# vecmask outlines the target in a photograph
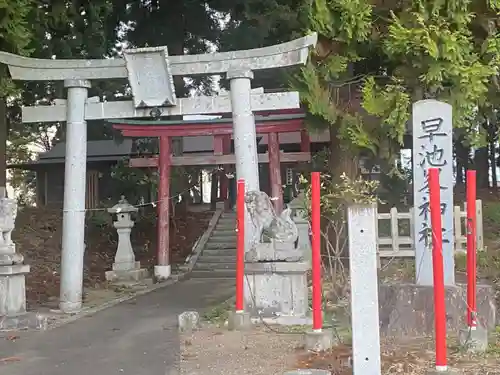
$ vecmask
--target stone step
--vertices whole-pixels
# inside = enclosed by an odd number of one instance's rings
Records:
[[[220,229],[216,228],[212,233],[212,237],[215,236],[232,237],[236,237],[237,235],[237,233],[234,228],[232,229]]]
[[[205,246],[205,250],[209,250],[226,249],[232,249],[235,247],[235,243],[231,241],[227,242],[218,242],[209,240],[206,244]]]
[[[209,241],[214,242],[231,243],[235,245],[233,246],[236,247],[237,239],[237,238],[235,235],[234,237],[228,236],[211,236],[207,242]]]
[[[206,270],[210,271],[227,270],[236,270],[236,264],[235,262],[225,263],[220,262],[212,263],[203,263],[197,262],[195,266],[194,267],[195,270]]]
[[[236,255],[215,255],[217,256],[206,254],[208,253],[204,253],[203,255],[198,258],[197,263],[215,263],[220,262],[225,263],[236,262]]]
[[[222,225],[218,224],[215,229],[214,232],[232,232],[236,234],[236,228],[235,224],[226,225],[224,224]]]
[[[205,249],[203,250],[201,256],[200,254],[200,258],[204,256],[235,256],[236,254],[236,248],[228,249],[230,248],[226,249]]]
[[[220,279],[218,278],[227,279],[234,279],[236,276],[236,271],[230,270],[213,271],[197,270],[193,270],[190,275],[191,275],[191,278],[215,278]]]
[[[222,220],[229,220],[236,221],[236,216],[237,218],[236,214],[232,215],[223,215],[220,217],[219,218],[219,223]]]

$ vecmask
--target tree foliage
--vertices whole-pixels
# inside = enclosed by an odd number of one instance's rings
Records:
[[[413,101],[428,98],[434,98],[451,103],[454,109],[454,124],[458,133],[465,134],[468,141],[477,144],[486,137],[478,125],[477,117],[496,111],[497,102],[500,37],[498,26],[499,2],[486,0],[383,0],[252,0],[231,13],[236,36],[245,33],[245,47],[259,47],[263,43],[270,44],[290,39],[298,35],[313,31],[319,33],[319,43],[308,64],[292,81],[292,86],[299,90],[310,115],[308,124],[314,129],[329,129],[332,137],[332,163],[339,163],[343,155],[352,160],[360,153],[367,153],[381,160],[392,161],[397,155],[407,128]],[[233,47],[238,39],[233,37]]]

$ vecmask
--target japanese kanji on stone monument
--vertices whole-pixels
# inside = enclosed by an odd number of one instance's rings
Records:
[[[443,217],[443,243],[444,277],[446,285],[455,285],[454,266],[453,206],[453,155],[452,132],[452,108],[449,104],[433,100],[425,100],[414,103],[413,108],[413,121],[412,125],[413,137],[413,172],[414,210],[414,227],[416,283],[422,285],[433,285],[432,258],[432,233],[430,225],[430,212],[429,191],[427,175],[428,169],[434,167],[440,169],[441,197],[441,209]]]

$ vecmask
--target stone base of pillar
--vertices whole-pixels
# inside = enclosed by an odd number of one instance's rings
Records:
[[[459,330],[459,343],[461,348],[465,349],[466,352],[471,353],[483,353],[487,351],[488,347],[488,331],[484,328],[479,325],[472,330],[470,327]]]
[[[37,312],[28,312],[15,316],[0,316],[0,331],[40,330],[47,330],[49,327],[49,323],[48,316],[36,313]]]
[[[307,273],[311,265],[307,262],[263,262],[253,263],[247,262],[245,265],[245,311],[249,311],[253,318],[258,318],[270,322],[272,321],[277,324],[292,325],[308,323],[308,296]]]
[[[140,267],[140,262],[134,262],[132,266],[128,264],[128,267],[124,267],[123,264],[115,263],[113,265],[113,269],[105,273],[106,280],[114,284],[120,284],[122,283],[128,285],[135,282],[139,283],[141,281],[149,277],[149,272],[145,269]]]
[[[334,340],[334,336],[332,330],[324,329],[320,331],[309,331],[305,333],[304,337],[305,345],[305,349],[309,351],[320,352],[326,351],[331,349],[335,345],[339,343]]]
[[[231,330],[241,331],[248,330],[252,328],[252,323],[250,314],[246,312],[242,311],[230,311],[228,318],[228,329]]]
[[[380,283],[379,288],[379,306],[380,332],[382,336],[395,337],[419,337],[434,334],[434,315],[433,288],[428,286],[422,286],[414,284],[388,283]],[[466,325],[466,316],[465,311],[467,311],[466,296],[467,292],[466,285],[458,284],[452,287],[446,287],[445,295],[447,322],[447,329],[455,334]],[[477,315],[484,328],[488,330],[495,330],[496,324],[496,307],[494,290],[491,285],[477,284]]]
[[[26,313],[26,298],[25,275],[30,272],[30,265],[5,265],[0,267],[0,317],[14,317]]]
[[[154,276],[156,280],[161,282],[162,281],[167,280],[171,275],[171,266],[169,265],[163,266],[165,265],[155,265],[154,268]]]

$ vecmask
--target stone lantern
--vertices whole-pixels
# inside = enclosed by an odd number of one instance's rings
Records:
[[[120,201],[111,208],[107,209],[109,213],[116,215],[116,219],[113,224],[117,231],[118,235],[118,243],[117,250],[111,271],[106,271],[106,279],[111,282],[118,284],[123,283],[128,284],[139,281],[148,277],[148,271],[140,267],[140,262],[136,261],[130,238],[131,231],[134,225],[131,215],[139,210],[128,203],[124,196],[121,196]]]

